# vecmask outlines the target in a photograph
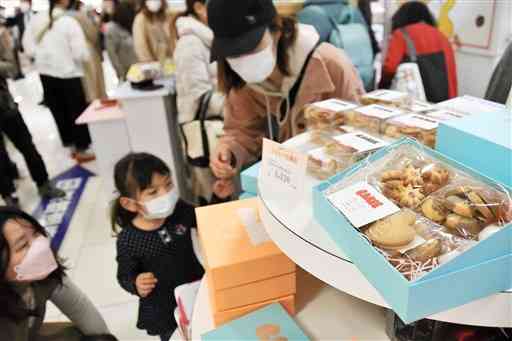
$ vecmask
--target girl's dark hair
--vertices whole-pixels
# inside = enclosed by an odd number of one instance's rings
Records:
[[[119,25],[131,34],[132,34],[132,29],[134,20],[136,13],[134,6],[131,2],[124,1],[116,5],[114,12],[112,16],[112,21]]]
[[[186,0],[186,10],[176,15],[172,23],[172,28],[174,32],[174,37],[176,37],[176,39],[179,39],[177,32],[176,22],[180,17],[191,16],[191,15],[197,18],[197,15],[194,10],[194,6],[196,2],[199,2],[203,4],[206,4],[206,0]]]
[[[281,32],[281,36],[277,48],[277,65],[281,73],[286,76],[290,76],[289,63],[289,48],[295,43],[297,36],[297,23],[296,19],[289,17],[283,17],[277,14],[269,28],[271,33]],[[218,80],[220,89],[226,94],[230,92],[232,88],[239,89],[246,85],[245,84],[244,80],[232,69],[225,58],[218,59]]]
[[[165,176],[169,176],[171,172],[168,166],[162,160],[155,156],[147,153],[130,153],[117,162],[114,169],[114,178],[115,186],[119,194],[112,204],[111,209],[111,224],[114,235],[117,235],[119,231],[118,227],[122,228],[130,224],[136,216],[136,213],[131,212],[122,207],[120,201],[121,197],[136,198],[138,193],[150,187],[152,180],[154,174],[159,174]]]
[[[438,26],[434,17],[427,6],[423,2],[415,1],[404,3],[393,16],[392,19],[392,31],[402,28],[415,23],[423,22],[434,27]]]
[[[48,238],[46,230],[37,220],[30,215],[16,208],[4,206],[0,206],[0,308],[0,317],[5,317],[18,322],[32,316],[34,312],[26,309],[23,299],[14,289],[13,284],[7,281],[6,276],[7,268],[10,261],[10,253],[9,246],[4,234],[4,229],[7,221],[14,220],[21,223],[28,222],[35,231]],[[50,274],[48,278],[42,281],[55,280],[62,285],[62,279],[64,275],[65,268],[61,263],[55,252],[54,253],[58,264],[58,268]]]
[[[154,13],[149,10],[146,5],[146,1],[142,0],[141,9],[141,10],[146,17],[147,18],[151,21],[155,20],[156,19],[161,20],[165,20],[166,18],[168,5],[166,0],[161,0],[162,4],[161,8],[160,9],[157,13]]]

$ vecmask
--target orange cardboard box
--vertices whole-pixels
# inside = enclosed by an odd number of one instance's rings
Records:
[[[249,199],[229,203],[204,207],[196,209],[196,213],[199,235],[206,265],[212,285],[216,291],[240,286],[296,272],[295,264],[271,241],[255,246],[251,242],[245,228],[241,222],[236,210],[242,208],[253,208],[258,210],[258,199]]]
[[[215,327],[219,327],[221,325],[246,315],[252,312],[271,304],[279,302],[287,312],[292,316],[294,316],[296,312],[295,308],[295,295],[292,295],[256,304],[249,305],[247,306],[229,310],[222,312],[214,313],[213,315]]]
[[[215,313],[259,303],[282,297],[296,294],[296,272],[293,273],[235,287],[221,290],[217,290],[211,280],[210,274],[207,275],[208,281],[210,301],[213,313]]]

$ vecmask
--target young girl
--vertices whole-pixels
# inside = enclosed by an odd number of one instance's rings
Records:
[[[117,243],[118,281],[125,290],[140,297],[137,328],[146,330],[149,335],[159,335],[162,340],[168,341],[177,326],[173,318],[176,306],[173,293],[177,286],[200,279],[204,272],[194,254],[190,231],[196,224],[194,208],[178,198],[177,189],[172,182],[171,172],[166,164],[155,156],[144,153],[128,154],[116,164],[114,172],[115,182],[119,195],[112,208],[112,227],[115,234],[119,232]]]

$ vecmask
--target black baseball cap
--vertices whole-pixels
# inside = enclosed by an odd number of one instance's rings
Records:
[[[214,37],[211,50],[211,57],[212,61],[222,58],[239,56],[250,52],[256,48],[263,37],[265,32],[277,14],[277,12],[272,0],[208,0],[208,23],[214,34]]]

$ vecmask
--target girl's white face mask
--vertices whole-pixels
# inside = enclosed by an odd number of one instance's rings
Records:
[[[227,58],[227,61],[233,70],[248,84],[254,84],[261,83],[270,77],[276,65],[276,58],[273,52],[273,43],[270,43],[265,49],[257,53],[233,58]]]
[[[58,268],[58,265],[51,249],[49,239],[43,236],[39,236],[33,240],[29,248],[25,257],[19,265],[15,266],[14,270],[16,273],[16,280],[18,281],[29,282],[42,280],[46,278],[54,271]]]
[[[166,194],[149,201],[143,204],[147,212],[144,214],[144,218],[149,219],[164,219],[172,215],[174,211],[179,198],[177,188],[173,188],[171,191]]]
[[[146,3],[146,6],[150,12],[155,13],[159,12],[162,6],[161,0],[146,0],[145,5]]]

